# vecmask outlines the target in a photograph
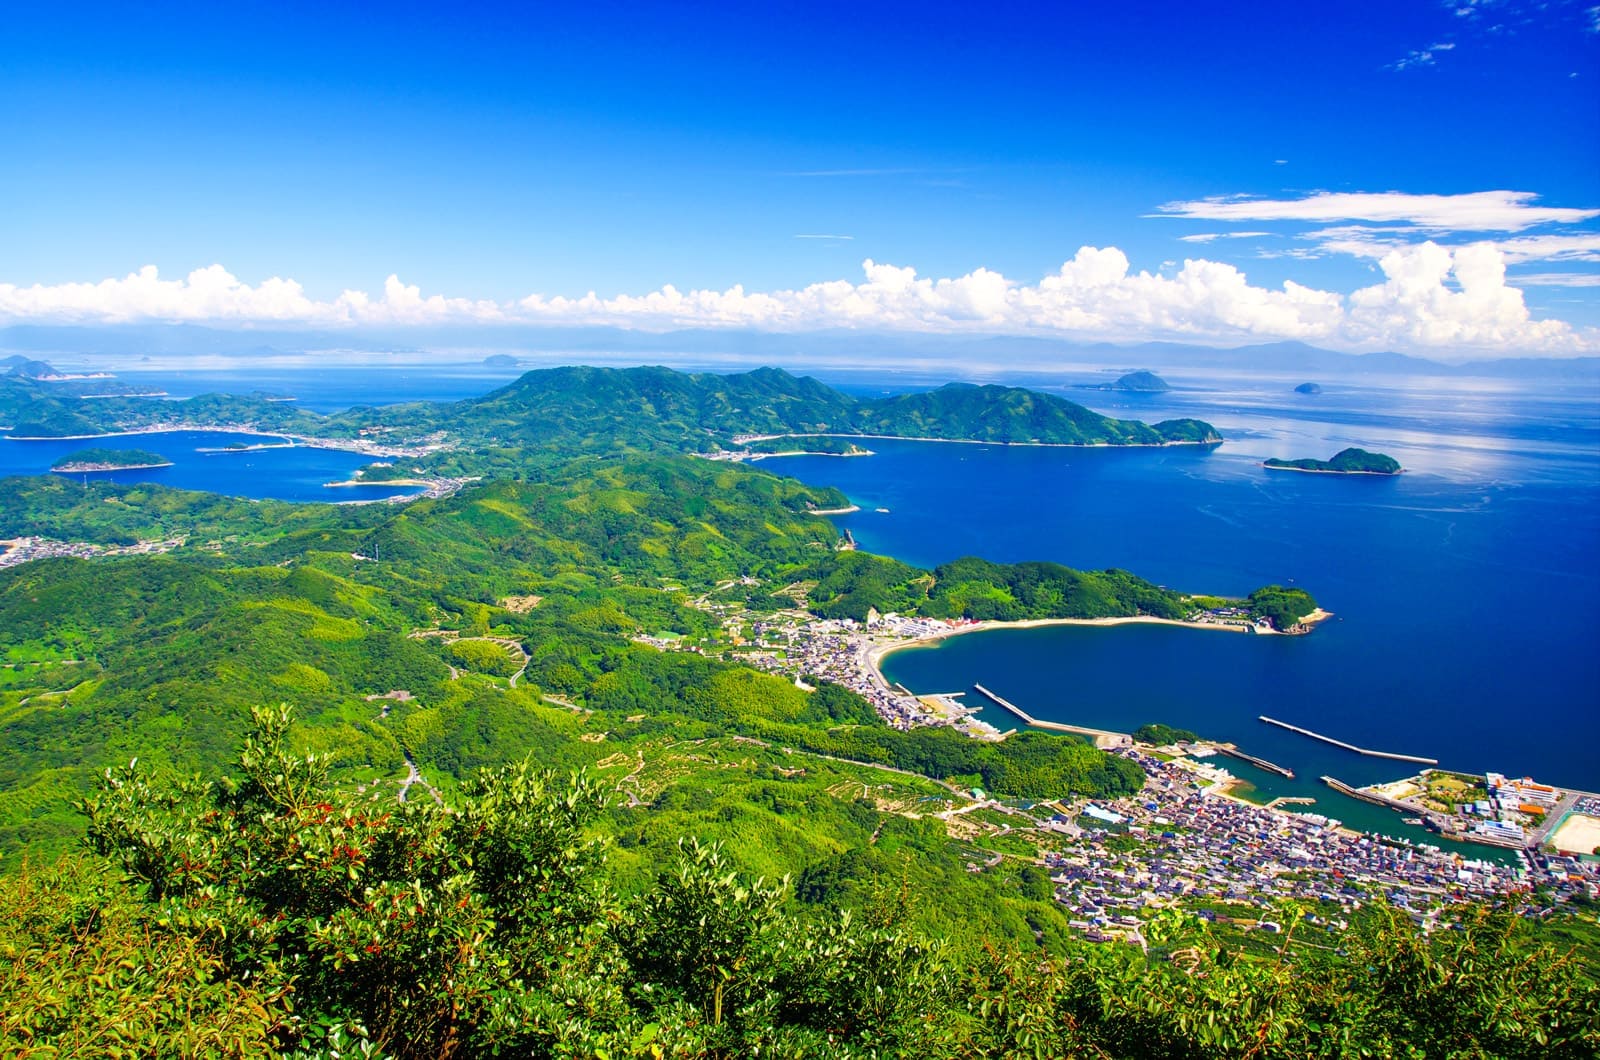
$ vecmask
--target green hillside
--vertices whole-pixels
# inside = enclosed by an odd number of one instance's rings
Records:
[[[702,452],[730,446],[739,435],[842,433],[1061,444],[1154,444],[1221,441],[1214,427],[1197,420],[1177,420],[1151,425],[1105,417],[1058,397],[1012,387],[951,384],[932,391],[868,400],[854,399],[815,380],[768,367],[737,374],[686,373],[659,367],[625,368],[570,367],[536,370],[485,396],[452,403],[412,403],[376,409],[356,408],[325,418],[282,402],[218,395],[157,402],[118,398],[85,403],[66,391],[19,377],[0,376],[0,424],[13,426],[16,437],[57,437],[174,423],[239,426],[349,440],[362,432],[387,444],[413,444],[424,438],[447,444],[455,453],[436,467],[477,472],[527,465],[529,459],[644,451]]]

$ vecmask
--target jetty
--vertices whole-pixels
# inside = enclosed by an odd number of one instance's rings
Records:
[[[1338,792],[1359,800],[1412,815],[1419,814],[1419,807],[1380,795],[1364,789],[1355,787],[1330,776],[1325,775],[1320,777],[1321,781]]]
[[[1258,768],[1278,774],[1290,779],[1294,779],[1295,775],[1292,770],[1253,755],[1249,754],[1229,745],[1212,744],[1213,749],[1220,753],[1246,762]]]
[[[1373,750],[1359,747],[1337,739],[1285,722],[1261,714],[1259,721],[1282,728],[1360,755],[1430,765],[1438,765],[1438,760],[1434,758]]]
[[[1019,707],[980,684],[975,684],[973,689],[1015,715],[1029,726],[1041,729],[1063,732],[1090,737],[1098,748],[1127,747],[1134,743],[1131,735],[1091,727],[1037,720]]]

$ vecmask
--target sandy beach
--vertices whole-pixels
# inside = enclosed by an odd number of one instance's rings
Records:
[[[324,488],[359,487],[430,487],[440,484],[435,480],[416,478],[401,478],[381,480],[368,480],[356,478],[348,480],[323,483]]]
[[[1015,621],[990,620],[952,627],[945,631],[878,646],[868,654],[869,663],[881,674],[881,660],[893,652],[938,642],[950,637],[985,631],[1037,628],[1055,626],[1078,626],[1105,627],[1136,624],[1166,625],[1193,629],[1249,633],[1250,629],[1242,625],[1165,619],[1152,616],[1125,616],[1127,617],[1042,619]]]

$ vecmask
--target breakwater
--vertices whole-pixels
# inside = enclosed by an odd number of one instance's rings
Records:
[[[1360,755],[1430,765],[1438,765],[1438,760],[1434,758],[1373,750],[1359,747],[1307,729],[1266,716],[1261,714],[1259,721],[1276,726]]]
[[[1212,745],[1217,752],[1246,762],[1261,769],[1279,774],[1292,780],[1295,775],[1292,770],[1226,745]]]
[[[1098,747],[1114,747],[1131,746],[1133,742],[1131,735],[1100,729],[1055,722],[1037,720],[1019,707],[980,684],[974,684],[975,690],[993,702],[1014,714],[1029,726],[1091,737]]]

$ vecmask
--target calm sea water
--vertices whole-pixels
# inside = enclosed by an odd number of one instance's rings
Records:
[[[381,485],[327,488],[325,483],[349,480],[355,470],[371,462],[373,458],[354,453],[303,446],[232,452],[203,452],[239,444],[280,444],[287,440],[279,437],[198,431],[170,432],[117,436],[88,440],[14,441],[0,434],[0,476],[44,474],[64,457],[86,448],[141,449],[173,461],[170,467],[108,471],[70,477],[131,483],[150,482],[171,487],[262,499],[333,502],[377,499],[419,492],[414,488]]]
[[[1437,757],[1444,766],[1476,772],[1490,769],[1600,790],[1600,402],[1596,393],[1465,386],[1453,382],[1409,388],[1340,388],[1308,400],[1276,382],[1133,396],[1066,390],[1065,395],[1111,414],[1149,419],[1196,414],[1220,426],[1229,441],[1219,449],[1076,449],[872,441],[873,458],[784,458],[765,465],[810,482],[841,487],[864,511],[840,520],[864,547],[928,567],[970,553],[1001,560],[1048,559],[1083,568],[1121,567],[1180,590],[1239,594],[1271,582],[1303,586],[1336,615],[1306,638],[1262,637],[1165,627],[1051,628],[970,635],[889,656],[885,673],[918,692],[961,691],[981,682],[1038,717],[1122,730],[1159,720],[1228,741],[1296,771],[1295,782],[1227,762],[1269,794],[1316,797],[1320,812],[1398,835],[1406,831],[1393,814],[1338,796],[1316,781],[1324,773],[1357,784],[1397,778],[1413,768],[1344,752],[1258,722],[1262,713],[1369,748]],[[1268,472],[1258,466],[1265,456],[1326,456],[1352,444],[1392,454],[1410,470],[1397,478]],[[986,719],[1008,729],[1015,719],[992,707]]]

